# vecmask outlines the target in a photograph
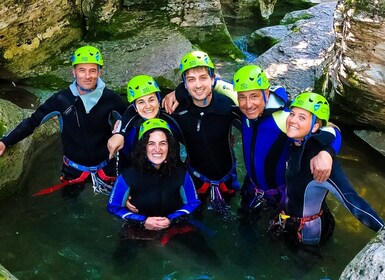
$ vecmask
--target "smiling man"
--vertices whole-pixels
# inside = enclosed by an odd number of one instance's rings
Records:
[[[289,140],[286,134],[286,119],[290,113],[287,107],[288,97],[283,87],[270,88],[270,83],[263,69],[255,65],[248,65],[239,69],[234,75],[234,89],[237,93],[240,110],[243,114],[242,119],[242,138],[245,166],[247,172],[241,193],[242,199],[241,205],[246,214],[257,209],[266,202],[267,206],[272,210],[272,215],[284,209],[286,198],[285,170],[288,157]],[[332,135],[333,142],[325,146],[310,162],[310,168],[315,180],[321,182],[326,180],[330,175],[332,163],[332,158],[339,149],[341,145],[340,133],[338,129],[329,127],[329,131]]]
[[[212,187],[218,188],[221,194],[227,197],[231,197],[239,187],[237,180],[235,164],[235,158],[231,142],[231,130],[234,121],[239,120],[239,116],[233,113],[232,108],[235,104],[231,99],[224,95],[216,93],[213,89],[215,75],[214,74],[214,65],[207,53],[200,51],[192,51],[184,56],[181,60],[180,67],[180,71],[183,81],[176,89],[176,95],[178,100],[182,100],[172,115],[179,125],[185,140],[188,153],[188,165],[189,171],[193,179],[199,195],[203,197],[207,196],[213,188]]]
[[[62,186],[82,184],[91,173],[95,187],[102,181],[111,181],[115,172],[115,164],[113,160],[108,160],[107,141],[112,134],[110,121],[115,113],[122,114],[126,108],[126,104],[118,94],[107,88],[105,84],[100,78],[104,64],[102,55],[98,49],[92,46],[83,46],[75,51],[71,58],[74,81],[68,88],[54,94],[42,104],[38,108],[30,117],[25,119],[12,131],[0,140],[0,155],[4,154],[6,147],[17,143],[32,134],[34,129],[52,117],[58,116],[61,132],[61,139],[64,153],[62,171]]]

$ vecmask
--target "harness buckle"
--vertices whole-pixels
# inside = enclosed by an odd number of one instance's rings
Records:
[[[106,183],[97,176],[96,172],[91,172],[91,176],[93,187],[94,193],[95,195],[101,193],[108,196],[112,190],[112,186]]]
[[[249,208],[254,209],[255,209],[261,205],[263,205],[262,206],[266,204],[266,199],[264,197],[264,191],[255,187],[254,190],[255,190],[254,194],[254,198],[252,200],[249,205]]]

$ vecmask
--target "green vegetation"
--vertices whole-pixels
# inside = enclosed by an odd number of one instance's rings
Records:
[[[29,78],[22,80],[22,83],[26,85],[38,88],[51,89],[56,90],[68,87],[69,83],[63,79],[60,78],[54,75],[49,74],[45,74],[43,75],[37,76]]]
[[[279,42],[279,40],[275,38],[262,36],[254,33],[248,41],[248,51],[253,52],[251,53],[261,54],[263,53]]]
[[[5,65],[7,61],[4,57],[4,51],[5,53],[4,47],[0,47],[0,65]]]
[[[184,29],[185,36],[195,45],[199,46],[204,51],[210,53],[210,55],[215,55],[231,59],[240,58],[244,58],[245,56],[240,49],[236,47],[229,34],[224,24],[220,26],[206,27],[189,27]]]
[[[304,20],[312,18],[313,16],[307,13],[302,13],[304,14],[301,14],[297,17],[291,17],[286,19],[285,21],[281,20],[280,24],[285,25],[293,24],[300,20]]]
[[[2,137],[7,131],[7,126],[4,124],[0,122],[0,137]]]
[[[110,40],[123,39],[135,36],[141,32],[146,28],[153,25],[157,28],[161,27],[166,24],[169,25],[169,23],[165,21],[166,16],[158,11],[136,11],[134,12],[130,11],[118,10],[111,19],[108,23],[90,19],[89,26],[90,29],[86,32],[85,39],[91,41],[97,38],[103,38],[103,40]]]
[[[154,77],[154,78],[157,82],[160,88],[170,89],[174,89],[176,86],[174,82],[168,79],[163,76],[157,76],[159,77]]]

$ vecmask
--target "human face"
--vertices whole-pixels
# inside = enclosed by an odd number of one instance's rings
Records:
[[[93,63],[88,63],[90,64],[81,64],[75,65],[74,69],[73,70],[73,74],[76,80],[78,87],[79,93],[81,94],[85,94],[89,92],[96,88],[97,80],[100,76],[101,74],[101,70],[100,70],[98,65]]]
[[[146,146],[146,154],[149,161],[153,163],[154,167],[159,170],[161,164],[166,160],[168,153],[168,145],[167,138],[164,132],[160,130],[156,130],[150,133],[150,135],[149,140]]]
[[[191,96],[193,100],[194,104],[200,107],[205,107],[209,105],[211,101],[212,95],[212,87],[214,83],[214,79],[209,75],[207,67],[199,67],[190,69],[185,72],[185,86]]]
[[[248,90],[250,91],[238,92],[237,95],[238,99],[239,107],[242,113],[249,119],[255,119],[259,117],[263,112],[265,108],[265,102],[263,96],[263,94],[261,90]],[[268,99],[269,95],[269,91],[268,89],[263,92],[265,92],[266,100]]]
[[[315,123],[312,129],[313,114],[308,111],[304,109],[296,107],[293,107],[291,110],[289,115],[286,121],[286,128],[287,132],[286,133],[288,137],[298,140],[302,140],[309,134],[311,129],[313,133],[319,128],[319,124]]]
[[[154,118],[158,115],[160,108],[159,101],[156,94],[152,93],[150,94],[142,97],[135,100],[135,103],[136,109],[138,113],[142,118],[146,119],[150,119]]]

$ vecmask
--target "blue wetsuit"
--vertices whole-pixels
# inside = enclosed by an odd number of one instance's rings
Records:
[[[123,155],[128,159],[134,147],[138,140],[138,134],[140,125],[146,120],[140,116],[135,110],[134,106],[130,105],[125,112],[122,119],[122,126],[119,133],[124,136],[124,146],[122,150]],[[164,111],[160,110],[157,117],[166,121],[170,127],[174,138],[180,143],[184,144],[183,136],[180,128],[177,122],[169,115]]]
[[[160,176],[155,169],[150,173],[144,173],[134,167],[130,167],[123,171],[116,181],[115,186],[110,197],[107,208],[109,212],[121,218],[126,221],[120,233],[120,241],[117,250],[114,254],[114,258],[121,262],[135,257],[139,250],[141,248],[147,244],[147,240],[155,240],[160,239],[161,244],[167,244],[169,240],[179,241],[192,251],[205,265],[208,262],[217,262],[218,259],[215,251],[209,247],[203,235],[192,225],[189,222],[188,216],[200,205],[192,179],[186,169],[181,167],[177,167],[174,173],[167,177]],[[146,219],[151,216],[166,217],[170,220],[170,226],[164,230],[146,230],[143,226]],[[125,207],[126,199],[131,196],[130,202],[139,210],[139,213],[133,213]]]
[[[244,160],[247,173],[245,179],[242,189],[242,206],[244,209],[251,208],[259,202],[255,200],[257,191],[261,193],[264,192],[264,197],[269,205],[278,210],[284,208],[285,196],[285,172],[288,155],[289,140],[286,134],[286,121],[289,111],[285,105],[288,101],[287,93],[283,87],[270,90],[269,100],[262,115],[254,120],[247,119],[243,114],[242,119],[242,131]],[[341,145],[340,132],[336,128],[334,133],[330,133],[332,137],[330,141],[332,146],[325,146],[323,150],[327,151],[334,157],[335,151],[339,151]]]
[[[116,181],[107,206],[109,212],[125,220],[135,223],[144,224],[145,220],[150,216],[157,216],[168,217],[172,223],[181,217],[190,214],[200,205],[200,201],[198,200],[193,182],[188,172],[183,167],[178,167],[172,175],[168,177],[161,176],[155,169],[153,173],[145,173],[134,167],[129,167],[123,171]],[[131,197],[130,202],[138,209],[139,213],[133,213],[124,205],[130,195]]]
[[[361,222],[376,232],[385,224],[382,220],[366,201],[358,195],[351,185],[339,164],[335,159],[333,162],[332,171],[328,180],[319,184],[314,180],[310,170],[310,160],[329,143],[333,140],[332,134],[322,131],[309,137],[307,141],[300,146],[291,144],[290,148],[288,164],[286,175],[287,197],[287,214],[295,218],[312,217],[303,226],[299,233],[302,238],[302,243],[312,245],[320,243],[324,235],[323,229],[328,227],[329,218],[322,214],[319,216],[320,210],[326,208],[325,197],[330,192]]]

